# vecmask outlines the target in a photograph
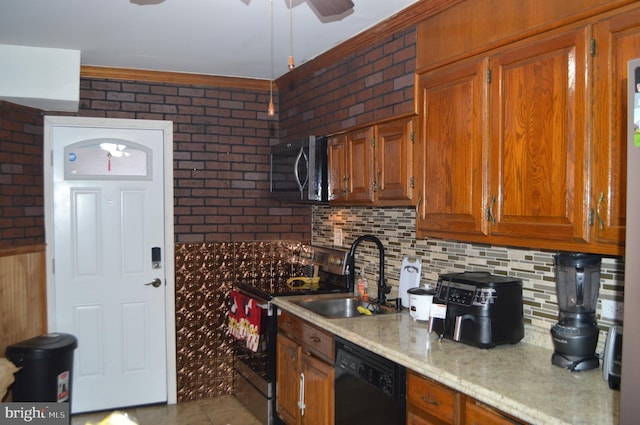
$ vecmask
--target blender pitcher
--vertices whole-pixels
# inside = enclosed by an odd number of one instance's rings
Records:
[[[600,272],[601,256],[592,254],[572,253],[559,253],[555,257],[556,290],[559,310],[558,321],[551,329],[551,334],[555,350],[552,359],[552,364],[575,371],[586,370],[599,367],[598,357],[595,353],[599,331],[596,320],[596,310],[600,281]]]

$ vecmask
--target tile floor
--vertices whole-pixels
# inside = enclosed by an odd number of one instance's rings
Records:
[[[261,425],[260,421],[253,416],[239,401],[232,396],[220,398],[185,402],[174,405],[162,405],[146,406],[123,409],[129,416],[137,421],[139,425]],[[97,424],[112,412],[96,413],[73,415],[71,419],[71,425]]]

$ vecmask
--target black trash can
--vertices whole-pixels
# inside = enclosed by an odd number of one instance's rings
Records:
[[[48,333],[6,347],[6,357],[21,369],[15,374],[15,381],[11,387],[13,402],[70,402],[73,371],[73,353],[77,345],[77,339],[73,335],[61,333]]]

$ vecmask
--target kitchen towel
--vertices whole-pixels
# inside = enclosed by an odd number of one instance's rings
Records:
[[[229,321],[228,325],[229,333],[238,340],[245,340],[247,348],[253,351],[258,351],[260,339],[261,321],[261,309],[255,300],[237,291],[233,290],[230,295]]]

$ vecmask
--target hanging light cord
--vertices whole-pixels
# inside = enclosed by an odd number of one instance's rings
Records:
[[[271,116],[275,115],[275,110],[273,100],[273,87],[274,69],[273,38],[274,40],[273,29],[273,0],[270,0],[270,74],[271,72],[270,81],[270,93],[268,109],[268,115]]]
[[[288,62],[288,69],[292,71],[295,67],[293,52],[293,13],[292,0],[289,0],[290,20],[290,54]]]

